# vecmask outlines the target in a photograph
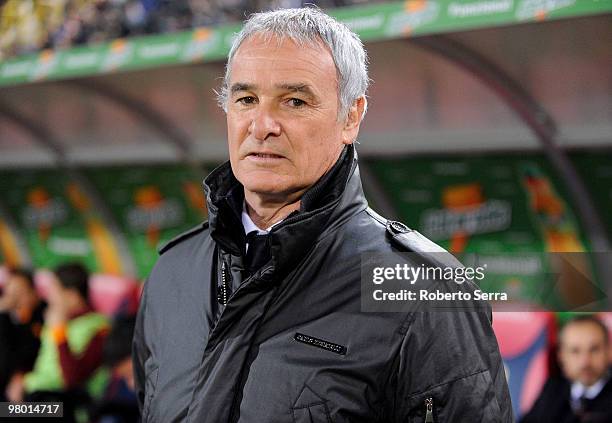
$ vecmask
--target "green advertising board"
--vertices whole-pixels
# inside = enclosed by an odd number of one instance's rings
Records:
[[[543,303],[554,308],[567,307],[566,296],[571,296],[571,289],[560,292],[553,289],[558,275],[549,262],[556,253],[569,252],[585,253],[590,250],[566,191],[543,156],[535,155],[507,155],[479,157],[418,157],[406,159],[377,160],[372,162],[372,169],[385,187],[403,222],[459,256],[465,264],[471,264],[474,259],[488,264],[487,276],[481,286],[488,291],[505,290],[526,303]],[[586,254],[580,254],[584,266],[594,279],[592,259]],[[593,293],[599,295],[599,290],[595,289]]]
[[[466,260],[473,254],[491,263],[483,288],[494,291],[499,288],[510,289],[527,302],[541,293],[542,279],[555,277],[549,263],[549,253],[565,251],[588,252],[590,248],[566,191],[548,161],[539,154],[510,155],[457,156],[426,156],[368,161],[373,173],[387,193],[403,222]],[[138,278],[146,278],[158,256],[157,249],[178,234],[202,222],[207,217],[200,173],[182,165],[96,167],[83,171],[101,202],[105,205],[128,247],[128,256],[119,248],[87,192],[67,174],[54,170],[0,171],[0,262],[31,263],[36,267],[51,267],[68,260],[81,260],[93,271],[108,273],[125,273],[134,268]],[[612,156],[608,154],[579,153],[572,156],[612,236]],[[560,304],[563,298],[554,298]]]
[[[62,172],[54,170],[29,170],[27,171],[5,171],[0,174],[0,191],[3,203],[11,215],[11,219],[15,222],[24,238],[34,266],[44,268],[51,268],[66,261],[78,261],[86,265],[91,271],[115,274],[121,274],[124,270],[115,241],[102,218],[88,195],[78,183]]]
[[[577,170],[585,184],[606,227],[609,239],[612,239],[612,151],[608,150],[597,153],[580,153],[572,154],[571,158]]]
[[[177,235],[202,222],[206,218],[205,200],[200,176],[190,169],[179,165],[158,165],[154,166],[108,167],[85,170],[85,174],[109,208],[121,231],[127,240],[128,246],[135,262],[137,277],[143,279],[147,277],[158,257],[157,249]]]
[[[408,1],[355,6],[329,10],[330,15],[334,16],[358,33],[365,42],[513,24],[608,13],[612,12],[612,2],[603,0],[406,0]],[[107,43],[61,50],[48,50],[38,53],[9,59],[0,63],[0,85],[11,85],[45,80],[97,75],[112,72],[223,59],[228,52],[234,35],[240,28],[239,24],[208,28],[201,28],[177,33],[120,39]]]

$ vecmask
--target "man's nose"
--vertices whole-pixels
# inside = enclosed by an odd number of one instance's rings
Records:
[[[576,360],[580,367],[587,367],[590,365],[591,359],[590,355],[588,352],[584,352],[586,353],[583,353],[576,358]]]
[[[261,141],[267,140],[271,137],[276,137],[281,135],[281,127],[270,107],[261,104],[254,112],[254,115],[249,129],[254,138]]]

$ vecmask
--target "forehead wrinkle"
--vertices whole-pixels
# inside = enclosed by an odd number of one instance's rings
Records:
[[[240,91],[251,91],[257,89],[257,86],[254,84],[246,83],[242,82],[238,82],[231,85],[230,92],[233,94]]]
[[[273,86],[277,89],[286,90],[284,91],[301,92],[313,96],[315,96],[313,88],[307,83],[280,83]],[[242,91],[256,91],[258,88],[258,86],[254,84],[242,82],[233,83],[230,89],[231,93]]]
[[[312,87],[312,86],[307,83],[282,83],[276,84],[276,88],[293,92],[298,92],[306,94],[316,98],[316,96]]]
[[[276,45],[272,47],[269,46],[271,40],[263,39],[257,34],[246,39],[241,46],[237,49],[236,53],[232,59],[232,67],[235,68],[238,63],[252,60],[265,59],[268,63],[271,51],[277,51],[285,47],[296,49],[300,54],[296,56],[285,57],[273,55],[274,68],[285,68],[290,71],[295,68],[296,62],[301,62],[299,66],[303,66],[303,70],[314,69],[320,69],[327,66],[334,72],[334,76],[337,77],[337,68],[329,48],[321,41],[312,45],[300,46],[295,41],[290,38],[282,38],[278,39]],[[241,61],[235,61],[240,56]],[[319,60],[324,57],[323,63]]]

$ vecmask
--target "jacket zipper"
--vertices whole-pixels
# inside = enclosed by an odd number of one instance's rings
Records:
[[[236,390],[232,400],[228,422],[233,423],[237,420],[237,414],[240,407],[240,403],[238,402],[239,390]],[[236,296],[246,282],[253,278],[255,274],[260,273],[258,274],[262,275],[266,273],[275,266],[271,265],[266,267],[252,275],[247,278],[239,288],[233,292],[230,299]],[[243,367],[239,374],[238,383],[242,385],[242,381],[244,378],[244,362]],[[247,354],[247,357],[250,352],[252,345],[251,345]],[[264,316],[267,312],[267,308],[263,314]],[[270,301],[274,302],[276,297]]]
[[[227,270],[227,266],[226,262],[222,258],[221,273],[221,285],[218,286],[217,295],[217,299],[220,304],[224,306],[228,304],[228,295],[230,276]]]
[[[434,423],[433,412],[433,399],[434,398],[430,397],[425,399],[425,406],[426,410],[425,415],[425,423]]]

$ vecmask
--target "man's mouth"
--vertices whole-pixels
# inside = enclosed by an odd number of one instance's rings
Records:
[[[255,152],[247,155],[247,158],[258,159],[264,160],[267,159],[280,159],[285,158],[282,156],[277,154],[271,153],[261,153]]]

